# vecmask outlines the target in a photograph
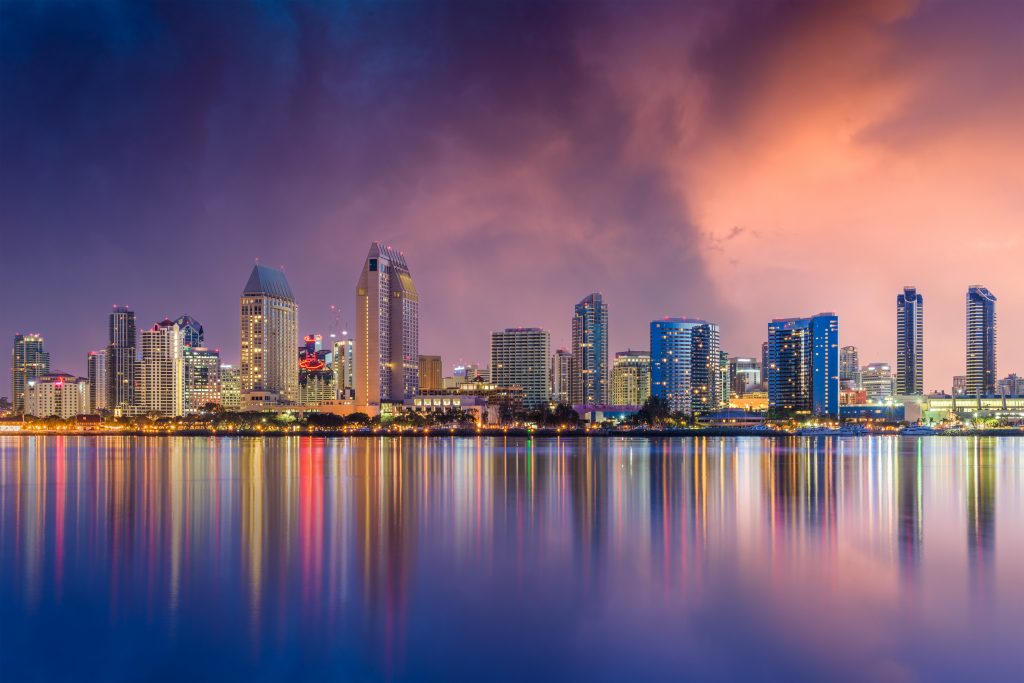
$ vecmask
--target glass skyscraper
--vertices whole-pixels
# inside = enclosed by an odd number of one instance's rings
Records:
[[[107,349],[107,408],[119,415],[132,415],[138,407],[137,389],[138,379],[136,316],[134,312],[125,307],[115,307],[109,317],[109,343]]]
[[[896,394],[901,396],[906,395],[924,395],[923,372],[923,296],[913,287],[905,287],[902,293],[897,296],[897,335]]]
[[[995,305],[997,298],[983,286],[976,285],[970,287],[966,296],[966,395],[973,397],[994,395],[996,380],[996,316]]]
[[[21,413],[25,411],[25,394],[28,382],[49,373],[49,353],[44,350],[44,341],[42,336],[35,334],[17,334],[14,338],[14,343],[12,349],[11,378],[12,390],[12,405],[15,412]]]
[[[832,313],[824,313],[808,318],[775,319],[769,324],[769,408],[779,414],[794,415],[802,414],[837,417],[839,412],[839,386],[838,317]]]
[[[720,335],[718,326],[707,321],[681,318],[668,318],[650,322],[651,395],[665,400],[670,410],[690,415],[715,410],[721,406],[721,368]]]
[[[861,378],[861,370],[859,362],[859,353],[857,347],[849,345],[841,347],[839,356],[840,360],[840,378],[841,388],[851,390],[860,389],[862,385]]]
[[[607,404],[609,400],[608,325],[608,308],[600,293],[592,293],[579,302],[575,307],[572,322],[572,338],[573,372],[571,386],[571,403],[576,404]]]

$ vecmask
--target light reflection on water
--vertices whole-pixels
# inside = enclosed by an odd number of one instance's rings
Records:
[[[665,679],[904,680],[1024,678],[1019,634],[1024,614],[1024,441],[1011,438],[591,439],[415,438],[411,439],[48,437],[1,437],[0,442],[0,668],[4,678],[407,679]]]

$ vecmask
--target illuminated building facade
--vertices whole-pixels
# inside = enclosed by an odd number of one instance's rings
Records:
[[[538,328],[508,328],[502,331],[496,331],[491,333],[491,382],[501,388],[521,387],[523,394],[523,405],[527,408],[538,408],[548,403],[548,382],[550,366],[550,333]]]
[[[839,356],[840,370],[840,381],[842,389],[855,390],[862,388],[861,370],[859,360],[859,353],[857,347],[850,345],[841,347]]]
[[[108,383],[107,354],[105,350],[89,352],[87,356],[87,379],[89,384],[90,412],[97,413],[107,410],[107,389]]]
[[[137,395],[138,377],[136,315],[126,307],[115,306],[109,317],[107,357],[107,378],[108,382],[107,403],[108,409],[119,415],[130,415],[134,413],[139,404]]]
[[[311,334],[304,337],[304,345],[299,348],[298,356],[299,378],[299,403],[308,406],[319,405],[336,399],[332,352],[323,350],[321,336]]]
[[[240,368],[229,364],[222,364],[220,367],[220,401],[221,405],[225,410],[236,411],[241,408],[241,391]]]
[[[619,406],[634,405],[643,405],[649,397],[651,390],[651,358],[649,352],[628,350],[615,353],[611,374],[611,404]]]
[[[721,372],[720,333],[717,325],[706,321],[683,318],[667,318],[650,322],[651,395],[665,400],[671,411],[691,415],[715,410],[722,406],[721,390],[722,386]]]
[[[996,335],[996,315],[995,306],[997,298],[983,286],[976,285],[969,288],[966,297],[966,395],[972,397],[995,395],[997,358]]]
[[[741,396],[746,393],[758,391],[761,384],[761,369],[756,358],[734,357],[729,360],[728,376],[732,396]]]
[[[882,404],[890,402],[893,398],[894,380],[892,375],[891,366],[887,363],[871,363],[861,371],[861,386],[865,393],[867,404]]]
[[[1013,372],[1006,377],[1002,379],[997,383],[996,394],[1002,397],[1024,397],[1024,379]]]
[[[200,346],[185,345],[182,350],[183,370],[183,390],[184,412],[188,414],[200,413],[207,404],[221,404],[220,351]]]
[[[897,338],[896,393],[901,396],[912,395],[920,396],[924,393],[923,370],[923,297],[912,287],[905,287],[902,293],[897,296]]]
[[[240,378],[242,394],[259,392],[261,403],[291,404],[298,400],[298,370],[295,358],[295,351],[298,338],[298,307],[285,275],[282,271],[262,265],[255,265],[241,295],[241,339]]]
[[[355,368],[354,351],[355,345],[354,340],[348,337],[346,332],[342,332],[342,338],[334,341],[332,347],[332,364],[337,399],[353,399],[355,395]]]
[[[35,376],[26,383],[24,414],[38,418],[55,417],[69,419],[90,413],[89,384],[88,379],[62,373]]]
[[[49,353],[45,351],[43,336],[36,334],[15,334],[12,350],[11,377],[12,393],[12,405],[15,412],[20,413],[25,412],[25,392],[29,381],[49,373]]]
[[[419,355],[419,372],[420,392],[438,391],[442,389],[442,361],[441,356],[433,355]]]
[[[356,401],[359,405],[379,405],[381,401],[401,401],[419,393],[418,294],[403,253],[375,242],[371,245],[356,288],[357,338]]]
[[[769,324],[769,361],[771,369],[769,377],[769,408],[782,414],[793,415],[806,414],[820,416],[838,417],[839,397],[838,317],[832,313],[824,313],[808,318],[775,319]]]
[[[555,403],[562,404],[569,404],[571,400],[571,389],[573,373],[573,356],[570,351],[563,349],[558,349],[553,354],[549,371],[550,400]]]
[[[609,399],[608,326],[608,309],[601,294],[593,292],[580,301],[575,307],[571,325],[573,365],[570,397],[572,404],[607,404]]]
[[[142,358],[141,365],[141,402],[140,407],[142,413],[167,417],[177,417],[184,414],[183,358],[182,353],[181,331],[176,323],[167,318],[141,333]]]

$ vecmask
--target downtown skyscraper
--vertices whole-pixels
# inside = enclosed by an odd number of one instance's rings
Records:
[[[283,271],[258,264],[253,269],[241,295],[240,304],[241,339],[240,380],[243,407],[248,399],[251,404],[268,403],[295,404],[298,400],[298,366],[296,358],[298,321],[298,306]]]
[[[356,404],[363,406],[379,405],[383,401],[401,401],[418,393],[419,385],[418,307],[419,297],[404,256],[398,250],[372,242],[356,287]]]
[[[839,387],[838,317],[832,313],[823,313],[809,318],[776,319],[769,323],[769,408],[781,415],[809,415],[839,417]]]
[[[722,406],[722,392],[720,336],[718,325],[706,321],[682,318],[667,318],[650,322],[651,396],[664,399],[671,411],[690,415],[709,412]]]
[[[898,396],[924,395],[923,366],[923,296],[913,287],[905,287],[902,293],[897,296],[897,335],[896,392]]]
[[[176,323],[167,318],[141,333],[142,360],[140,365],[141,411],[145,414],[173,417],[181,416],[184,411],[184,388],[183,347],[181,329]]]
[[[571,325],[573,366],[570,399],[573,404],[607,404],[609,400],[608,325],[608,308],[600,293],[592,293],[579,302],[575,307]]]
[[[50,372],[50,362],[49,353],[44,350],[44,340],[41,335],[33,334],[17,334],[14,338],[12,350],[11,376],[12,394],[12,405],[15,412],[20,413],[25,412],[25,394],[29,382]]]
[[[119,415],[132,415],[138,406],[137,387],[137,334],[135,313],[126,307],[115,306],[109,317],[107,357],[107,395],[106,408]]]
[[[502,331],[493,331],[491,337],[491,381],[498,386],[504,388],[519,387],[523,392],[523,405],[528,408],[539,408],[549,401],[550,335],[548,331],[537,328],[508,328]]]
[[[976,285],[969,287],[966,297],[966,395],[972,397],[995,395],[997,363],[996,328],[997,321],[995,307],[997,298],[983,286]]]

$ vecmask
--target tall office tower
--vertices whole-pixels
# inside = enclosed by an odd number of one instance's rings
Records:
[[[897,341],[896,390],[897,395],[924,395],[923,370],[923,298],[914,287],[905,287],[902,294],[897,295]]]
[[[248,395],[260,402],[293,404],[298,401],[298,369],[295,356],[298,337],[298,307],[285,275],[282,271],[261,265],[255,265],[241,295],[241,346],[240,379],[243,398]]]
[[[174,321],[178,326],[181,332],[182,342],[183,346],[190,347],[204,347],[204,329],[202,325],[192,317],[188,315],[182,315]]]
[[[353,399],[355,395],[355,383],[354,340],[348,337],[347,332],[342,332],[342,338],[334,341],[332,345],[332,366],[336,391],[336,399]]]
[[[713,411],[721,406],[721,374],[719,329],[717,325],[701,320],[678,318],[667,318],[662,320],[652,321],[650,326],[651,360],[651,395],[666,400],[670,410],[689,415]]]
[[[952,396],[962,396],[966,394],[967,388],[967,380],[966,376],[961,375],[953,377],[952,388]]]
[[[218,350],[199,346],[185,345],[182,350],[183,382],[183,409],[186,414],[200,413],[208,404],[222,404],[221,394],[220,355]]]
[[[396,250],[373,241],[359,279],[356,292],[357,330],[356,402],[360,405],[378,405],[382,401],[400,401],[419,392],[418,304],[419,298],[404,256]]]
[[[42,418],[55,416],[64,419],[69,419],[89,413],[89,384],[86,379],[63,373],[41,375],[28,380],[25,389],[25,414]]]
[[[987,289],[977,284],[969,288],[966,297],[967,316],[966,321],[966,395],[973,397],[993,395],[995,391],[997,358],[996,331],[997,323],[995,305],[997,298]]]
[[[299,380],[299,401],[301,405],[312,406],[319,405],[336,398],[332,352],[322,350],[322,336],[310,334],[304,338],[304,345],[299,347],[298,354]]]
[[[608,310],[601,293],[592,293],[580,301],[575,307],[571,325],[572,331],[573,372],[570,397],[573,404],[607,404],[609,397],[608,329]]]
[[[28,382],[33,379],[49,373],[49,353],[44,350],[44,340],[42,336],[37,334],[15,334],[12,350],[11,377],[12,393],[12,405],[15,412],[22,413],[25,409],[25,393]]]
[[[141,365],[141,398],[140,405],[142,413],[173,417],[181,416],[184,411],[183,367],[181,331],[175,322],[165,319],[141,333],[142,360]]]
[[[731,386],[729,378],[729,357],[727,351],[720,351],[719,366],[719,381],[720,385],[719,402],[719,406],[728,406],[731,399]]]
[[[823,313],[809,318],[776,319],[769,323],[769,362],[772,368],[769,378],[769,409],[785,414],[810,414],[822,416],[838,416],[839,398],[838,317],[832,313]]]
[[[859,353],[857,347],[848,345],[841,348],[839,353],[840,383],[842,389],[853,390],[862,389],[861,371],[859,361]]]
[[[241,405],[241,393],[240,368],[229,364],[222,364],[220,367],[220,392],[221,406],[226,410],[236,411],[240,409]]]
[[[87,356],[87,377],[89,385],[89,392],[90,412],[99,413],[107,408],[108,377],[107,364],[107,354],[105,350],[89,352]]]
[[[769,375],[770,365],[768,351],[768,342],[762,342],[761,351],[761,382],[762,390],[766,391],[769,383]]]
[[[441,356],[433,355],[419,355],[419,380],[420,392],[437,391],[442,390],[442,361]]]
[[[550,357],[550,336],[547,331],[536,328],[508,328],[503,331],[491,332],[491,383],[503,388],[520,387],[524,392],[523,405],[528,408],[538,408],[548,403],[548,384]]]
[[[762,372],[758,362],[755,358],[733,357],[729,361],[728,375],[731,393],[737,396],[741,396],[748,392],[757,391],[761,384],[762,378]]]
[[[649,352],[628,350],[616,353],[613,361],[611,382],[612,386],[611,401],[613,405],[643,405],[650,396],[651,388],[651,358]]]
[[[552,356],[549,372],[549,395],[552,402],[559,404],[571,404],[571,392],[573,373],[573,357],[570,351],[563,349],[557,349]]]
[[[119,415],[132,415],[138,406],[137,347],[136,318],[134,313],[126,307],[115,307],[109,317],[109,341],[107,349],[107,378],[108,382],[107,401],[107,408]]]
[[[871,363],[862,370],[861,377],[861,385],[866,394],[867,403],[880,404],[889,402],[893,398],[894,384],[894,379],[892,375],[891,366],[887,363]]]

